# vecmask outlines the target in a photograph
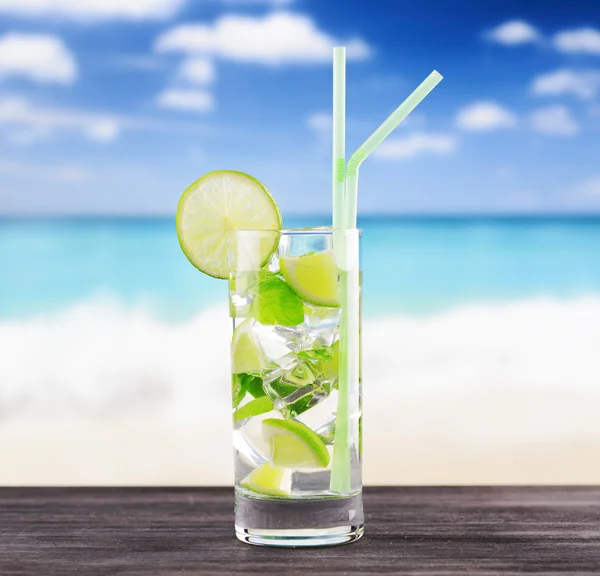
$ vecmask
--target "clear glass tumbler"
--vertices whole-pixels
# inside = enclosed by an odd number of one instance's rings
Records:
[[[235,525],[237,537],[246,543],[271,546],[323,546],[351,542],[361,537],[363,530],[361,463],[360,296],[359,230],[335,231],[320,228],[276,231],[237,231],[231,233],[229,241],[230,269],[230,308],[234,331],[232,341],[232,376],[235,476]]]

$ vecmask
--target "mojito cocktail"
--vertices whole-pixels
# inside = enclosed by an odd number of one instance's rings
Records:
[[[217,171],[200,178],[185,191],[178,206],[177,227],[181,247],[192,263],[205,273],[228,281],[230,314],[233,325],[231,348],[231,377],[237,537],[251,544],[286,546],[308,546],[338,544],[352,541],[362,536],[363,520],[361,489],[361,404],[359,352],[360,298],[358,258],[359,230],[332,231],[326,228],[294,230],[283,230],[281,215],[273,198],[262,184],[248,175],[231,171]],[[352,333],[350,342],[343,336]]]
[[[181,248],[195,267],[212,276],[228,280],[233,332],[231,350],[236,502],[235,523],[237,538],[252,544],[280,546],[313,546],[345,543],[358,539],[363,533],[361,486],[361,448],[360,305],[359,232],[356,228],[359,168],[365,160],[443,78],[434,70],[345,162],[345,49],[337,46],[334,50],[333,131],[333,199],[332,229],[285,230],[276,202],[261,182],[241,172],[215,171],[197,180],[182,194],[177,213],[177,230]]]

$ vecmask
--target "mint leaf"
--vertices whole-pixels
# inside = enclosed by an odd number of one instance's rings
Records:
[[[254,398],[258,398],[266,395],[266,394],[263,388],[263,381],[261,376],[254,374],[249,373],[243,375],[246,389]]]
[[[249,289],[253,296],[250,313],[260,324],[271,325],[296,326],[304,321],[304,309],[303,302],[287,283],[272,272],[260,271]]]
[[[248,373],[240,373],[232,375],[232,387],[234,406],[235,407],[239,404],[244,397],[246,393],[248,393],[255,398],[264,397],[266,393],[263,388],[263,379],[260,373],[254,372]]]

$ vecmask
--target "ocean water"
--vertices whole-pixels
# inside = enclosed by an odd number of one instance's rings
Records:
[[[509,302],[526,298],[547,297],[566,300],[600,293],[600,218],[496,218],[373,218],[362,220],[362,265],[364,276],[364,312],[366,318],[379,318],[396,314],[421,315],[440,313],[464,304]],[[141,306],[165,321],[184,321],[200,311],[227,298],[226,283],[199,274],[187,261],[178,247],[173,220],[82,219],[78,220],[0,220],[0,319],[26,319],[61,311],[84,301],[110,299],[128,308]],[[319,219],[289,219],[285,225],[293,227],[327,224]]]
[[[362,362],[364,391],[365,479],[372,483],[600,483],[600,420],[597,415],[600,398],[600,218],[568,219],[388,218],[361,221],[364,300]],[[0,484],[58,484],[231,483],[229,344],[231,332],[225,283],[197,273],[180,252],[172,220],[0,220],[0,461]],[[322,225],[325,221],[289,220],[287,227]]]

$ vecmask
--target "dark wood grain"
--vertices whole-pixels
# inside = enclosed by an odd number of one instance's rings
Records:
[[[238,542],[233,534],[232,489],[219,488],[165,489],[60,488],[52,489],[0,488],[0,575],[36,574],[41,576],[110,574],[139,575],[309,574],[320,575],[440,574],[559,573],[588,574],[600,572],[600,488],[403,488],[367,488],[365,492],[366,537],[354,544],[332,548],[294,550],[257,548]]]

